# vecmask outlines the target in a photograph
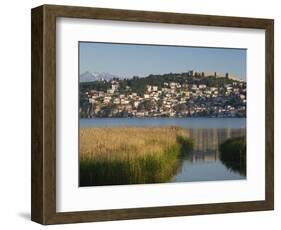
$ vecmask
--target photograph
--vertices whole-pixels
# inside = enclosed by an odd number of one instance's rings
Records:
[[[246,68],[246,49],[157,45],[90,42],[79,41],[79,48],[79,187],[95,186],[164,183],[235,180],[246,180],[246,107],[247,99]]]
[[[44,5],[31,8],[31,89],[31,220],[44,225],[143,219],[275,210],[274,194],[274,143],[275,137],[274,120],[274,27],[276,20],[271,17],[261,17],[244,12],[242,16],[236,12],[230,15],[225,11],[219,14],[203,11],[196,14],[182,8],[174,11],[146,11],[145,7],[137,10],[130,10],[121,6],[117,8],[65,5]]]

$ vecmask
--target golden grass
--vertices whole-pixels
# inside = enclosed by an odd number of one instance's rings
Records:
[[[193,145],[188,133],[181,128],[175,127],[152,128],[130,127],[119,127],[117,128],[80,128],[80,177],[79,175],[80,186],[128,184],[151,183],[157,183],[169,181],[176,171],[179,165],[179,157],[181,154],[189,151]]]
[[[91,158],[100,159],[120,159],[125,157],[134,158],[149,154],[162,154],[164,151],[177,143],[177,137],[182,136],[189,137],[188,133],[182,129],[177,127],[150,128],[134,127],[127,127],[123,128],[80,128],[80,159],[93,159]]]

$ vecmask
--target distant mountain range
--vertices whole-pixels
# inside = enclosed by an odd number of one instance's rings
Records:
[[[88,71],[85,72],[81,74],[80,75],[80,82],[92,82],[98,80],[107,80],[107,81],[112,79],[115,78],[122,78],[119,76],[104,72],[94,72],[92,73]]]

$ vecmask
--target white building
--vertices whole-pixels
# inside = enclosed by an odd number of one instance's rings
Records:
[[[158,87],[157,86],[153,86],[152,89],[154,92],[158,90]]]
[[[205,89],[207,86],[204,84],[200,84],[199,87],[199,89]]]

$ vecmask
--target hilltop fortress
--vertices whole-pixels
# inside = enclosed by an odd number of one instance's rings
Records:
[[[231,75],[228,73],[222,73],[209,71],[205,72],[200,72],[192,70],[191,70],[188,72],[189,76],[194,77],[210,77],[223,78],[227,78],[235,81],[244,82],[244,81],[233,75]]]

